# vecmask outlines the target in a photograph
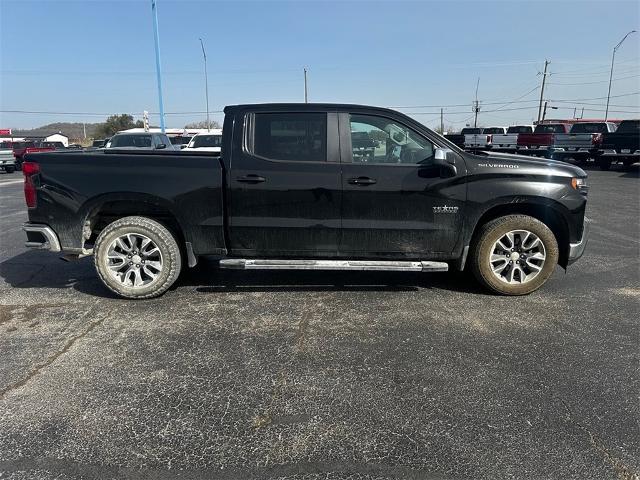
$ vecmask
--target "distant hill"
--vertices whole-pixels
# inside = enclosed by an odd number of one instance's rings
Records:
[[[59,122],[45,125],[33,129],[21,130],[13,129],[11,133],[15,136],[37,136],[46,134],[57,133],[59,132],[74,140],[82,140],[84,137],[83,125],[86,127],[86,138],[93,138],[94,132],[101,123],[79,123]]]

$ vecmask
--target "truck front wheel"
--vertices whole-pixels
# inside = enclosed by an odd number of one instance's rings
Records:
[[[532,217],[524,215],[508,215],[493,220],[482,226],[472,247],[471,258],[471,267],[477,279],[486,287],[496,293],[507,295],[526,295],[540,288],[552,274],[557,263],[559,254],[557,241],[552,231],[543,223]]]
[[[174,236],[166,227],[154,220],[138,216],[131,216],[119,219],[106,226],[99,235],[94,246],[94,262],[100,279],[110,290],[125,298],[140,299],[151,298],[161,295],[174,283],[180,273],[182,261],[179,247]]]

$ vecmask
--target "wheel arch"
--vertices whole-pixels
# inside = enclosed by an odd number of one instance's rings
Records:
[[[83,241],[94,240],[106,225],[120,218],[131,216],[141,216],[153,219],[164,225],[172,231],[180,245],[184,245],[188,240],[185,236],[184,223],[169,201],[156,196],[142,193],[122,193],[103,195],[92,198],[84,203],[80,210],[80,218],[82,219]]]
[[[475,242],[481,226],[497,218],[508,215],[516,214],[527,215],[537,219],[549,227],[556,239],[558,244],[559,254],[558,263],[561,267],[566,268],[568,264],[570,241],[568,221],[564,212],[567,209],[557,202],[547,198],[528,198],[524,201],[519,202],[511,201],[494,204],[484,210],[478,217],[473,226],[471,236],[468,244],[471,245]]]

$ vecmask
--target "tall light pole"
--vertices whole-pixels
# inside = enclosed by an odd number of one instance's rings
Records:
[[[160,52],[159,39],[158,26],[157,13],[156,0],[151,0],[153,23],[155,46],[155,52],[158,94],[159,104],[160,124],[161,130],[164,134],[165,130],[164,109],[163,105],[162,88],[161,66],[160,59]]]
[[[612,82],[612,78],[614,66],[615,55],[617,50],[622,44],[625,41],[627,37],[633,33],[636,33],[636,30],[632,30],[626,34],[618,44],[613,48],[611,65],[610,76],[609,84],[608,89],[607,101],[604,120],[606,121],[608,117],[608,112],[610,97]]]
[[[307,77],[307,66],[303,67],[304,75],[304,103],[308,103],[308,96]]]
[[[208,84],[207,69],[207,61],[206,54],[202,39],[199,39],[201,44],[204,61],[205,84],[206,106],[207,131],[211,130],[210,129],[209,110]]]

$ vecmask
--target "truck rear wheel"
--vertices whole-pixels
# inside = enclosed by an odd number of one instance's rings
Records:
[[[474,274],[481,284],[496,293],[507,295],[526,295],[540,288],[552,274],[557,263],[559,254],[557,242],[553,232],[543,223],[532,217],[524,215],[508,215],[493,220],[482,226],[472,247],[471,266]]]
[[[100,279],[110,290],[125,298],[140,299],[151,298],[161,295],[173,284],[178,277],[181,269],[182,261],[179,247],[174,236],[166,227],[154,220],[138,216],[131,216],[116,220],[103,229],[96,241],[94,249],[94,262]]]

